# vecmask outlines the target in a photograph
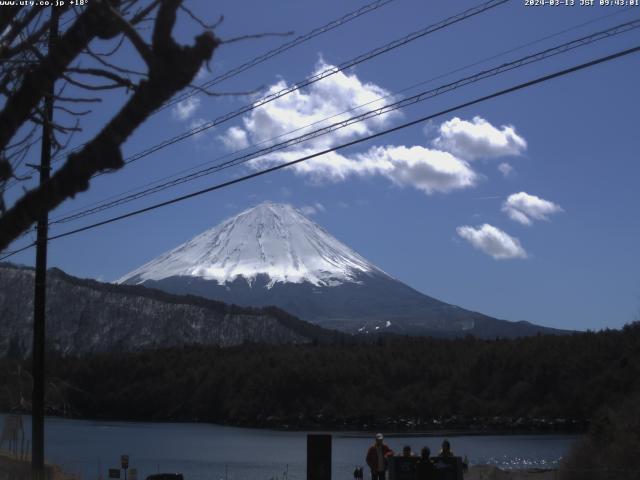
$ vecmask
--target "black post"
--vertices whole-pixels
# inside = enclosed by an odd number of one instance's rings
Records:
[[[329,434],[307,434],[307,480],[331,480],[332,444],[332,436]]]
[[[47,210],[43,208],[38,220],[37,226],[36,266],[34,304],[32,364],[33,387],[32,404],[32,476],[34,480],[44,480],[45,476],[44,463],[44,383],[45,328],[46,281],[47,259],[48,215]],[[50,176],[51,139],[52,132],[51,123],[53,119],[54,81],[51,81],[44,95],[45,115],[42,132],[40,175],[39,180],[41,185],[47,182]],[[48,51],[51,52],[57,38],[58,30],[58,15],[56,8],[52,5],[50,25]]]

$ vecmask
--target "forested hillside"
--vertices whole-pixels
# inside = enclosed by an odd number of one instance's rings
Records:
[[[195,345],[236,346],[246,342],[273,344],[333,341],[344,336],[300,320],[277,308],[245,308],[193,296],[178,296],[140,286],[116,285],[70,276],[58,269],[50,269],[48,273],[47,300],[47,336],[49,349],[65,355],[87,355],[108,352],[121,352]],[[33,324],[34,269],[0,263],[0,357],[9,355],[25,357],[31,352]]]
[[[379,426],[402,428],[554,429],[581,428],[601,406],[614,404],[640,390],[640,323],[635,323],[622,329],[562,336],[544,336],[507,340],[403,338],[381,338],[368,344],[296,345],[279,346],[251,345],[229,348],[191,347],[134,353],[104,354],[81,357],[49,356],[49,411],[76,416],[149,420],[194,420],[245,425],[266,426],[372,428]],[[0,406],[3,410],[28,407],[30,387],[26,361],[5,359],[0,364],[0,384],[8,386],[0,392]]]

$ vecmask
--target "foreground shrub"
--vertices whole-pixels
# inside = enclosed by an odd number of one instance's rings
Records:
[[[613,405],[604,406],[597,414],[587,435],[573,447],[567,457],[563,460],[560,472],[562,480],[640,480],[640,394],[635,394]]]

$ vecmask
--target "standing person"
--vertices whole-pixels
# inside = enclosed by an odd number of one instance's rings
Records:
[[[442,446],[439,455],[441,457],[453,457],[454,455],[451,449],[450,442],[446,439],[442,442]]]
[[[386,472],[388,465],[388,458],[393,455],[393,451],[383,442],[384,438],[382,434],[380,433],[375,435],[375,443],[369,447],[366,457],[366,464],[370,467],[372,480],[386,480]]]
[[[420,459],[416,467],[416,474],[417,480],[430,480],[435,479],[436,474],[436,470],[434,465],[430,458],[430,448],[426,446],[422,448],[421,453]]]

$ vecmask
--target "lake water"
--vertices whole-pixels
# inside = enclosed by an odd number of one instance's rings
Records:
[[[160,472],[179,472],[185,474],[185,480],[286,480],[302,480],[306,478],[306,432],[289,432],[229,427],[207,424],[116,422],[47,418],[45,424],[45,455],[48,461],[61,465],[67,471],[79,474],[83,480],[97,480],[100,473],[107,480],[107,468],[118,468],[121,454],[130,455],[130,467],[138,468],[138,479],[143,480],[149,474]],[[504,468],[555,467],[577,436],[573,435],[515,435],[511,436],[460,436],[450,437],[452,448],[457,455],[467,455],[471,464],[491,464]],[[372,441],[370,434],[333,432],[333,479],[350,480],[355,466],[363,466],[366,450]],[[442,437],[397,436],[387,435],[386,442],[397,452],[407,443],[417,452],[426,444],[436,453]],[[24,417],[26,437],[30,437],[30,417]],[[4,415],[0,415],[0,422],[4,424]]]

